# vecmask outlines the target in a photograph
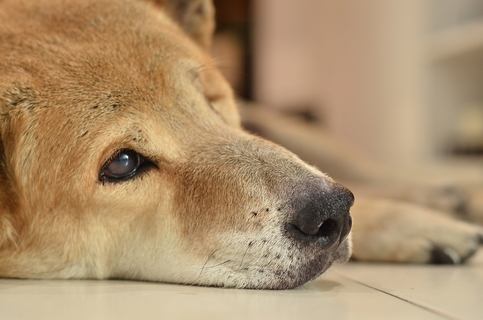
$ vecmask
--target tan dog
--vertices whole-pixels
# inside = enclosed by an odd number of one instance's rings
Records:
[[[206,53],[213,29],[213,9],[210,1],[168,0],[153,3],[131,0],[1,0],[0,5],[0,121],[0,276],[27,278],[122,278],[232,287],[281,289],[295,287],[317,277],[336,261],[345,261],[351,256],[348,236],[351,225],[349,210],[354,198],[349,191],[281,147],[246,133],[241,129],[231,90]],[[386,219],[385,211],[361,207],[355,252],[371,252],[382,257],[394,249],[406,249],[404,239],[387,226],[398,226]],[[465,225],[456,227],[458,236],[451,238],[448,247],[457,242],[461,256],[474,252],[476,232]],[[424,223],[430,215],[425,211],[420,219],[412,220],[400,215],[405,223],[415,221],[415,234],[425,236]],[[418,248],[428,259],[433,247]],[[443,222],[434,230],[446,232],[448,225]],[[380,233],[387,242],[376,242]],[[368,243],[359,236],[370,235]],[[409,256],[399,261],[412,261]]]
[[[354,198],[350,192],[284,149],[241,130],[232,92],[205,52],[212,30],[212,7],[209,1],[164,1],[162,5],[130,0],[61,0],[29,1],[7,0],[0,2],[0,80],[2,160],[0,170],[0,276],[27,278],[124,278],[231,287],[284,289],[300,285],[318,276],[335,261],[346,261],[350,254],[348,236],[351,225],[349,210]]]

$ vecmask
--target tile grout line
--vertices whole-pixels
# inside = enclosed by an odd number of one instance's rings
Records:
[[[344,274],[337,271],[332,271],[347,279],[355,282],[359,284],[377,291],[384,294],[388,295],[397,299],[408,303],[414,306],[435,314],[445,318],[449,320],[463,320],[465,319],[461,318],[455,316],[438,310],[428,306],[423,305],[396,295],[375,287],[357,280]]]

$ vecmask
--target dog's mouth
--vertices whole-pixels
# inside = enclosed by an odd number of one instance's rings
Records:
[[[261,289],[282,290],[295,288],[315,279],[321,275],[335,262],[344,262],[348,260],[350,256],[350,247],[349,243],[346,239],[332,251],[325,250],[316,252],[308,248],[297,252],[298,248],[290,251],[282,252],[275,250],[271,252],[263,251],[258,254],[250,254],[249,249],[243,254],[241,259],[228,259],[224,257],[222,250],[212,255],[205,263],[200,273],[200,279],[203,284],[205,279],[211,279],[211,285],[249,289]]]
[[[331,223],[321,231],[320,238],[304,239],[294,238],[292,233],[285,230],[280,233],[284,236],[262,237],[251,237],[249,241],[242,245],[236,240],[213,251],[203,263],[198,279],[202,284],[206,281],[211,281],[210,285],[251,289],[274,289],[279,290],[295,288],[315,279],[325,272],[334,262],[346,262],[350,257],[351,252],[348,234],[345,230],[350,230],[350,215],[343,233],[339,233],[337,240],[328,246],[326,230],[334,228]],[[265,231],[261,234],[271,234]]]
[[[310,247],[301,254],[302,258],[299,262],[301,264],[290,265],[290,268],[284,271],[275,273],[276,278],[270,283],[266,289],[291,289],[302,285],[319,277],[335,262],[346,262],[350,257],[350,246],[348,240],[344,240],[331,250],[325,250],[317,252],[313,252]]]

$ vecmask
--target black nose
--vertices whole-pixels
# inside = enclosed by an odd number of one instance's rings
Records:
[[[294,215],[289,224],[289,230],[294,237],[305,241],[316,240],[326,247],[330,247],[337,242],[341,242],[349,233],[352,225],[352,221],[349,212],[349,208],[353,205],[354,197],[350,191],[341,185],[335,184],[328,189],[326,188],[315,187],[303,197],[303,200],[297,200],[296,210]]]

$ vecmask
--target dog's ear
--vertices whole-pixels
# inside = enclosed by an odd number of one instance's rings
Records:
[[[215,25],[215,21],[214,17],[215,11],[212,0],[150,0],[164,9],[166,13],[170,15],[193,40],[206,50],[210,47]]]

